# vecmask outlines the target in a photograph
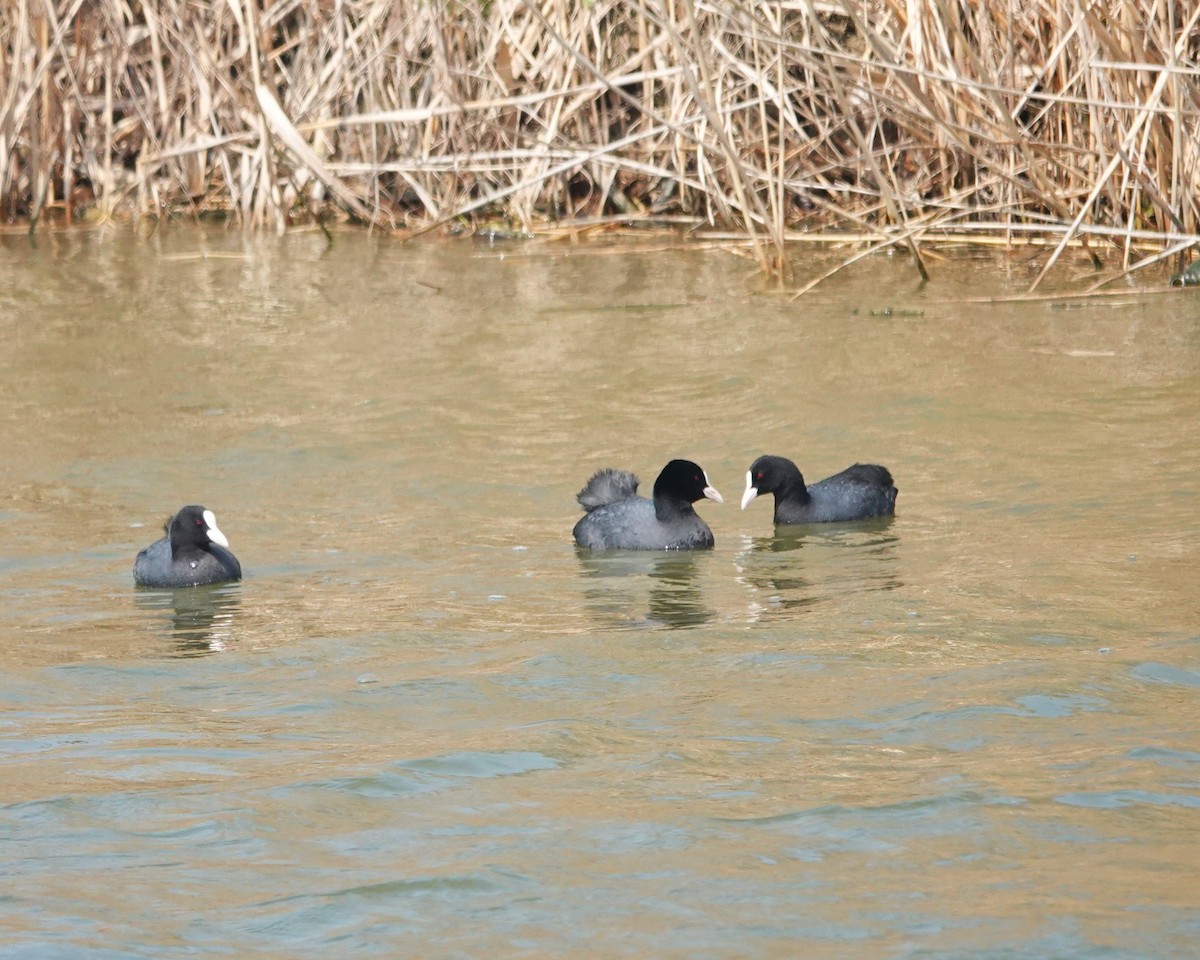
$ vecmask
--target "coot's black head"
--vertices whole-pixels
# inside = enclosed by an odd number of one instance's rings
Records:
[[[764,455],[757,458],[751,465],[747,473],[747,485],[740,505],[744,510],[759,494],[787,492],[793,488],[804,489],[804,482],[799,470],[791,460],[780,456]]]
[[[169,522],[168,533],[173,551],[177,551],[182,547],[193,547],[206,550],[212,542],[225,548],[229,546],[227,538],[218,528],[212,511],[198,505],[190,505],[181,508]]]
[[[717,490],[709,482],[704,470],[692,461],[676,459],[669,462],[662,470],[654,484],[654,494],[656,498],[662,496],[683,500],[690,503],[706,498],[722,503],[723,499]]]

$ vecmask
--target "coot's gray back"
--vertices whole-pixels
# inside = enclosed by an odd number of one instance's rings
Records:
[[[810,498],[808,504],[797,504],[793,500],[781,505],[777,503],[776,523],[835,522],[873,518],[893,514],[898,491],[893,482],[890,472],[883,466],[872,464],[855,464],[845,470],[807,488]]]

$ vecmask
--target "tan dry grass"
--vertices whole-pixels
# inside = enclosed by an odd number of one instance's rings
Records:
[[[378,228],[420,231],[458,222],[495,221],[524,232],[555,221],[681,221],[749,236],[763,268],[784,272],[786,243],[818,231],[847,231],[908,248],[923,272],[922,245],[951,236],[1053,237],[1047,271],[1067,243],[1083,242],[1127,269],[1147,239],[1158,251],[1200,241],[1200,6],[1175,0],[990,0],[791,0],[745,3],[716,0],[411,0],[0,0],[0,217],[37,224],[48,215],[71,218],[85,201],[108,215],[215,213],[279,231],[298,220],[342,214]]]

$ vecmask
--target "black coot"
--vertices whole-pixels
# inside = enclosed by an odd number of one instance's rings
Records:
[[[807,487],[800,471],[791,460],[776,456],[760,456],[751,466],[747,474],[747,485],[740,504],[744,510],[759,494],[773,493],[775,497],[774,521],[777,525],[851,521],[893,514],[897,492],[890,473],[885,467],[872,464],[855,464],[840,473]]]
[[[134,579],[138,585],[163,588],[185,587],[241,580],[241,565],[228,548],[228,540],[217,527],[213,512],[197,505],[190,505],[180,509],[165,525],[166,536],[140,551],[133,566]]]
[[[626,470],[605,469],[597,472],[576,497],[586,513],[575,525],[573,533],[576,544],[587,549],[670,550],[713,548],[714,540],[710,527],[696,514],[692,504],[702,498],[723,502],[721,495],[709,483],[704,472],[696,463],[676,458],[666,465],[655,482],[652,501],[637,495],[638,478]]]

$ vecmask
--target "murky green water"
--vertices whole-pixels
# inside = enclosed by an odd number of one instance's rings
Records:
[[[1022,289],[1039,265],[977,258],[941,263],[923,291],[904,260],[870,260],[797,303],[761,289],[749,262],[721,251],[375,243],[363,235],[247,240],[237,233],[172,231],[138,242],[110,235],[0,239],[0,664],[0,957],[431,957],[1192,958],[1200,929],[1200,590],[1200,300],[1195,292],[1064,304],[970,305],[964,296]],[[718,539],[715,551],[698,555],[579,557],[570,540],[576,490],[598,466],[634,468],[647,484],[670,456],[695,458],[729,502],[698,505]],[[773,538],[769,501],[736,510],[747,464],[763,451],[793,456],[812,480],[862,459],[889,465],[901,491],[894,521]],[[193,501],[213,509],[248,575],[242,584],[174,593],[134,590],[129,566],[171,511]]]

